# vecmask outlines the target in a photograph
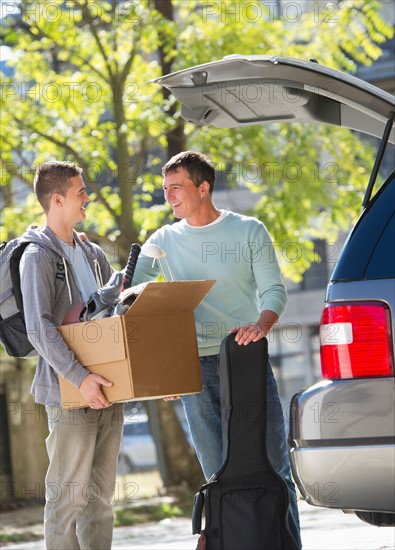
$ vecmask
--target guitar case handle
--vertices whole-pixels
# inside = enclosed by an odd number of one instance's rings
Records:
[[[201,490],[194,496],[194,502],[192,516],[192,534],[200,534],[201,530],[202,516],[204,504],[204,494]]]

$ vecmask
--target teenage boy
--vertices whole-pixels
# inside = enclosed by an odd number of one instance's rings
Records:
[[[80,363],[57,331],[72,308],[87,300],[92,292],[107,282],[113,271],[101,248],[89,242],[81,242],[73,226],[86,218],[85,207],[89,201],[82,176],[82,169],[71,162],[56,162],[44,163],[37,169],[34,181],[35,194],[45,213],[45,224],[40,227],[30,227],[24,235],[25,240],[32,243],[27,246],[20,264],[21,283],[26,325],[30,341],[38,351],[38,362],[31,390],[36,402],[45,405],[48,416],[49,434],[46,442],[49,464],[45,481],[46,489],[46,502],[44,516],[45,547],[52,550],[99,549],[110,550],[113,530],[113,512],[111,501],[115,486],[116,466],[122,434],[123,418],[123,405],[117,404],[111,405],[102,392],[102,386],[111,386],[111,382],[86,370]],[[58,377],[61,376],[79,389],[89,407],[68,410],[62,409]]]

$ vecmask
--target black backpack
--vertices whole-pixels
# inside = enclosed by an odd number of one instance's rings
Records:
[[[201,487],[195,498],[192,522],[194,534],[200,534],[198,550],[298,550],[299,546],[290,532],[287,519],[289,504],[289,495],[286,483],[272,467],[267,456],[266,443],[267,401],[267,369],[268,361],[267,340],[263,339],[245,346],[237,345],[232,334],[223,339],[220,355],[220,371],[223,443],[227,451],[225,460],[219,471],[206,483]],[[205,528],[201,526],[203,509],[205,509]]]
[[[0,307],[0,341],[8,355],[15,357],[29,357],[37,355],[37,353],[27,336],[23,308],[23,302],[20,284],[20,280],[19,265],[23,254],[27,246],[32,243],[24,241],[22,238],[16,238],[8,242],[3,242],[0,248],[0,276],[1,284]]]

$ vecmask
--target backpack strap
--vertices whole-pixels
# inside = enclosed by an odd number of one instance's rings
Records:
[[[33,244],[30,242],[22,242],[13,252],[11,257],[9,265],[10,273],[15,300],[15,301],[24,321],[23,297],[22,297],[20,275],[19,267],[22,256],[26,249],[29,244]]]

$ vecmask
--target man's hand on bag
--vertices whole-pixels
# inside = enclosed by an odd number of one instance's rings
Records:
[[[267,336],[267,335],[273,326],[278,320],[278,315],[273,311],[269,310],[265,310],[261,312],[259,320],[255,323],[248,323],[238,328],[230,330],[231,333],[236,333],[235,340],[239,345],[247,345],[252,342],[256,342]]]
[[[255,342],[265,337],[264,331],[256,324],[247,324],[237,329],[233,329],[228,332],[232,333],[236,333],[235,342],[241,345],[247,345],[252,342]]]
[[[84,379],[79,388],[80,392],[90,408],[95,409],[100,409],[109,407],[111,404],[106,398],[101,390],[101,386],[111,387],[112,383],[101,376],[91,373]]]

